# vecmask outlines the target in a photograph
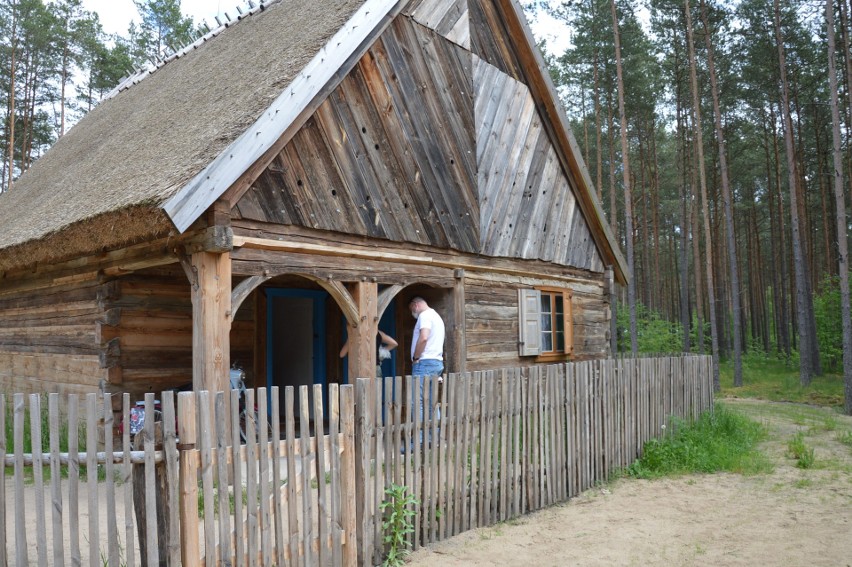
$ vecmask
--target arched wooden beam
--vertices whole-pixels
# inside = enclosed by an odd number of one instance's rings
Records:
[[[378,294],[377,315],[377,320],[381,320],[382,317],[385,311],[392,301],[405,286],[400,284],[395,284],[384,289]]]
[[[296,274],[311,280],[315,282],[328,292],[335,300],[340,307],[350,326],[354,328],[358,326],[361,320],[361,316],[356,303],[352,296],[343,284],[334,280],[327,280],[302,274]]]
[[[244,300],[259,286],[273,277],[269,275],[263,275],[261,276],[251,276],[240,282],[237,286],[233,288],[231,295],[231,320],[234,317]]]

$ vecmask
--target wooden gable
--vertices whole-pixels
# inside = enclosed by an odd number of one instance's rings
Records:
[[[532,92],[499,7],[490,0],[412,0],[384,31],[234,205],[233,217],[426,245],[491,256],[542,260],[602,273],[605,263],[585,216],[588,206],[578,200],[578,175],[569,169],[553,137],[554,125],[546,123],[539,95]]]
[[[300,226],[437,246],[478,253],[479,243],[471,59],[470,53],[407,17],[398,17],[259,178],[236,206],[237,215],[247,219]]]

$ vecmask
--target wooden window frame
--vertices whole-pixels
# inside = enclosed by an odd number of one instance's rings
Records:
[[[519,322],[520,326],[519,341],[519,356],[524,357],[534,356],[536,362],[555,362],[566,361],[573,357],[574,350],[572,290],[565,288],[538,286],[534,288],[519,289]],[[543,331],[540,323],[541,315],[540,307],[541,303],[540,298],[543,293],[553,297],[561,294],[563,301],[563,323],[565,347],[565,351],[548,352],[542,353],[543,341]],[[531,350],[527,344],[530,340],[525,335],[533,330],[528,327],[525,331],[526,319],[534,315],[540,322],[535,332],[539,334],[534,342],[538,345]],[[538,311],[534,313],[524,306],[524,299],[531,297],[531,291],[537,298],[537,305]],[[551,332],[555,331],[555,320],[552,320]],[[551,316],[556,313],[554,308]],[[552,305],[555,306],[555,302],[551,301]]]

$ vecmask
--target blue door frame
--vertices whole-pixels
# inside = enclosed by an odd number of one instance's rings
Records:
[[[273,304],[275,298],[308,298],[312,300],[314,328],[310,330],[313,334],[313,383],[326,385],[326,300],[329,295],[326,291],[316,290],[288,289],[278,288],[266,288],[267,300],[267,374],[266,383],[269,390],[273,386],[274,370],[274,360],[273,356],[274,334]]]

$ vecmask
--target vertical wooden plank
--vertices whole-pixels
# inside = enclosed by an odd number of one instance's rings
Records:
[[[489,511],[489,523],[493,525],[497,523],[498,519],[499,487],[498,479],[499,469],[499,443],[500,431],[499,418],[500,398],[499,400],[500,387],[496,371],[490,371],[489,382],[490,385],[489,390],[490,405],[489,414],[489,441],[488,445],[490,450],[489,461],[490,472],[489,477],[489,498],[490,502]]]
[[[342,552],[343,565],[348,566],[355,565],[357,561],[357,530],[355,472],[356,467],[355,454],[355,421],[354,392],[352,386],[348,385],[342,387],[340,393],[341,419],[341,439],[343,447],[341,463],[341,484],[342,500],[341,505],[342,525],[345,536],[345,542]]]
[[[383,395],[384,409],[382,414],[384,419],[379,425],[382,426],[384,447],[383,450],[384,486],[387,487],[393,483],[395,470],[396,460],[400,453],[392,451],[393,445],[394,430],[393,393],[393,377],[385,377],[380,380],[377,380],[378,384],[383,385]]]
[[[132,467],[130,454],[131,450],[130,427],[130,419],[129,415],[130,409],[130,394],[125,392],[122,396],[122,451],[123,455],[122,464],[122,479],[125,513],[125,556],[128,565],[136,565],[135,556],[135,521],[133,507],[132,478]],[[69,486],[70,484],[70,471],[71,467],[69,465]],[[71,525],[77,522],[70,520]],[[71,428],[69,423],[69,437]],[[176,545],[180,546],[179,539]],[[69,441],[69,452],[71,450]],[[69,501],[69,508],[72,506]],[[176,526],[178,522],[173,522]]]
[[[558,365],[555,369],[554,398],[554,427],[556,432],[555,439],[556,450],[555,453],[555,473],[556,481],[555,498],[560,502],[566,500],[564,477],[565,466],[564,459],[564,422],[563,413],[564,405],[563,401],[564,371],[564,365]]]
[[[68,446],[69,456],[68,477],[69,495],[68,499],[69,505],[69,522],[70,556],[71,564],[76,567],[81,565],[81,557],[79,524],[79,399],[78,394],[71,394],[68,400]],[[17,524],[22,524],[24,519],[23,515],[15,515],[20,520]],[[15,418],[15,432],[17,444],[17,412]],[[19,556],[18,565],[26,565]],[[16,484],[18,477],[16,460]],[[17,410],[17,396],[14,403]],[[15,452],[17,456],[18,450],[16,444]],[[129,424],[129,419],[125,419],[125,423]]]
[[[270,503],[269,438],[267,388],[257,388],[257,409],[252,415],[256,416],[258,436],[258,470],[260,509],[259,523],[261,539],[261,560],[264,565],[272,564],[272,556],[271,539],[272,533]]]
[[[372,381],[376,374],[376,359],[377,351],[375,343],[378,329],[378,323],[376,319],[377,307],[377,282],[360,281],[355,283],[352,292],[352,296],[357,306],[361,320],[357,327],[349,326],[348,331],[349,343],[348,358],[348,373],[350,381],[359,378],[368,378]]]
[[[285,391],[285,418],[287,461],[287,485],[288,521],[289,531],[288,538],[291,561],[293,565],[299,564],[300,553],[299,548],[300,526],[298,518],[298,510],[297,487],[298,483],[296,467],[296,448],[294,399],[295,395],[293,386],[286,386]]]
[[[373,552],[374,534],[372,530],[372,522],[371,511],[372,495],[370,478],[371,466],[372,413],[373,409],[369,395],[369,384],[367,378],[358,378],[356,382],[356,401],[355,406],[356,412],[356,492],[358,527],[358,549],[360,553],[358,560],[359,565],[369,565],[372,560]]]
[[[287,547],[285,538],[284,523],[285,519],[282,493],[283,489],[282,485],[283,481],[281,471],[281,450],[280,401],[280,390],[278,386],[273,386],[271,394],[272,464],[273,468],[272,477],[272,487],[274,507],[274,518],[276,562],[280,565],[284,565],[286,560],[286,551]],[[338,415],[333,415],[331,419],[337,419]],[[334,388],[335,395],[337,386],[335,383]],[[332,441],[337,442],[336,436]],[[332,449],[336,450],[336,443]],[[335,397],[334,404],[338,403]]]
[[[432,450],[437,453],[438,460],[437,499],[438,526],[437,539],[442,540],[447,537],[447,521],[450,517],[447,504],[448,500],[448,490],[450,486],[448,479],[449,475],[447,441],[448,430],[451,426],[451,418],[448,414],[447,394],[449,389],[449,385],[446,378],[443,384],[438,383],[438,395],[440,411],[435,420],[437,429],[437,433],[432,445]]]
[[[179,438],[181,443],[180,458],[180,484],[181,498],[180,507],[181,541],[181,565],[200,565],[201,561],[199,545],[198,498],[198,486],[197,482],[198,468],[197,452],[195,448],[197,439],[197,401],[195,392],[182,392],[178,394]]]
[[[473,498],[471,488],[472,484],[471,463],[472,459],[471,452],[471,422],[473,411],[473,404],[471,400],[472,374],[468,372],[463,375],[461,384],[462,392],[462,445],[461,449],[462,475],[459,484],[459,498],[457,506],[460,510],[458,528],[458,532],[465,531],[471,529],[469,501]],[[467,479],[471,479],[469,483]]]
[[[316,468],[318,491],[318,520],[319,546],[318,561],[321,566],[331,563],[331,555],[328,548],[329,534],[328,491],[329,487],[326,481],[327,457],[325,452],[324,431],[323,384],[315,384],[313,389],[314,407],[314,434],[317,441]]]
[[[256,421],[253,417],[255,402],[255,390],[249,389],[244,392],[245,413],[244,422],[246,462],[245,468],[247,501],[246,512],[246,524],[248,564],[252,565],[256,564],[259,553],[259,546],[258,535],[259,523],[257,475],[258,468],[258,457]]]
[[[37,554],[39,565],[47,565],[47,547],[46,522],[44,502],[43,459],[41,425],[41,402],[39,394],[29,394],[30,408],[30,421],[33,479],[35,498],[36,532]],[[91,453],[91,448],[87,449]]]
[[[403,397],[403,380],[401,376],[394,377],[394,395],[393,399],[394,417],[394,439],[392,451],[394,459],[396,464],[394,470],[394,483],[399,486],[404,486],[404,458],[403,433],[405,426],[402,421]]]
[[[179,467],[177,441],[175,399],[173,391],[164,391],[162,397],[165,461],[165,470],[168,492],[165,496],[169,518],[166,548],[167,555],[166,560],[168,565],[175,566],[179,564],[180,558],[180,541],[179,524],[176,517],[179,506]],[[127,548],[132,543],[132,539],[127,542]]]
[[[118,527],[116,511],[115,490],[115,472],[113,456],[113,415],[111,394],[105,393],[103,397],[103,412],[104,450],[106,458],[105,469],[105,488],[107,504],[107,520],[108,524],[107,549],[109,565],[119,567],[119,548]],[[61,530],[61,518],[58,524]],[[59,496],[61,501],[61,492]]]
[[[228,486],[229,478],[227,467],[227,452],[231,441],[228,434],[233,432],[226,432],[226,425],[230,419],[226,412],[224,400],[226,393],[221,391],[215,394],[214,410],[215,420],[216,482],[218,488],[219,528],[219,557],[222,564],[233,563],[234,559],[231,547],[230,507]],[[234,499],[241,498],[238,485],[234,485]]]
[[[205,548],[205,566],[212,567],[217,564],[215,518],[215,504],[212,459],[212,440],[211,431],[213,427],[211,411],[210,392],[201,390],[198,394],[199,430],[202,490],[204,505],[203,519]]]
[[[340,452],[341,447],[340,424],[340,389],[338,384],[333,383],[328,385],[329,391],[328,395],[329,405],[329,437],[330,453],[328,462],[330,470],[330,489],[329,493],[331,525],[331,564],[335,567],[342,567],[343,563],[342,546],[342,537],[345,532],[345,524],[344,517],[341,512],[343,501],[348,496],[341,489],[341,470],[343,463]],[[279,564],[284,565],[283,560]]]
[[[414,523],[414,549],[418,550],[422,546],[421,531],[424,520],[423,511],[426,505],[424,498],[423,487],[422,462],[423,448],[425,443],[423,427],[426,404],[426,395],[420,394],[425,391],[426,385],[424,377],[413,376],[412,381],[412,404],[414,408],[414,434],[413,444],[410,448],[414,455],[414,497],[419,503],[415,510]]]
[[[503,369],[501,372],[500,387],[501,394],[500,415],[500,452],[499,481],[499,521],[505,521],[508,516],[507,511],[509,483],[509,463],[511,449],[510,440],[510,428],[509,399],[510,389],[509,385],[510,379],[510,369]]]
[[[299,386],[300,400],[299,404],[300,410],[300,438],[301,444],[302,488],[303,541],[305,565],[313,565],[315,561],[312,551],[314,536],[314,518],[312,500],[311,473],[313,458],[310,439],[309,391],[307,386]]]
[[[369,394],[372,400],[373,414],[373,427],[375,443],[371,445],[373,453],[373,481],[374,485],[373,494],[373,531],[374,537],[373,560],[376,564],[381,562],[384,545],[383,540],[381,504],[384,499],[385,483],[384,471],[385,467],[384,439],[385,435],[383,405],[383,392],[381,380],[371,379]],[[374,357],[376,349],[373,342],[372,350]],[[373,375],[374,377],[376,364],[372,364]]]
[[[541,448],[542,444],[540,422],[541,378],[540,367],[530,368],[531,376],[530,392],[531,398],[530,410],[531,412],[531,439],[533,440],[531,448],[532,453],[531,498],[531,506],[536,510],[542,508],[542,502],[541,497],[542,493],[541,452]]]
[[[515,368],[512,373],[511,378],[512,404],[510,410],[510,414],[512,422],[512,473],[511,477],[512,509],[511,517],[517,517],[522,514],[521,507],[521,471],[520,462],[522,449],[521,444],[521,433],[522,395],[520,369]]]
[[[241,450],[242,441],[240,427],[240,391],[232,390],[228,393],[231,402],[229,407],[230,415],[230,444],[232,452],[232,465],[231,470],[234,499],[233,529],[234,533],[234,566],[247,565],[246,548],[246,541],[242,536],[245,523],[243,504],[243,458],[244,454]]]
[[[16,393],[13,399],[14,425],[14,454],[15,502],[15,516],[17,520],[15,527],[16,565],[29,565],[26,523],[26,508],[24,500],[24,446],[25,402],[24,394]]]
[[[414,429],[413,416],[416,412],[415,400],[416,396],[414,393],[417,387],[411,376],[407,376],[404,380],[404,388],[405,395],[404,399],[405,413],[404,444],[401,450],[404,452],[404,482],[408,489],[409,493],[416,497],[416,485],[414,479],[412,467],[412,456],[413,456],[416,431]],[[416,515],[415,507],[411,505],[408,510]],[[416,532],[414,536],[416,539]]]
[[[99,559],[99,517],[98,494],[97,461],[97,393],[87,394],[86,455],[89,523],[89,546],[90,562],[94,565]],[[153,521],[149,520],[148,530],[149,556],[149,564],[156,564],[159,560],[156,544],[150,546],[152,539],[156,537],[156,522],[155,507],[147,501],[155,502],[154,490],[150,490],[150,497],[146,498],[146,507]],[[146,420],[143,436],[149,435],[153,443],[153,420]],[[146,398],[146,415],[153,415],[153,394],[148,394]],[[153,447],[151,453],[152,479],[148,486],[153,486]],[[148,466],[148,453],[146,449],[146,481]],[[148,412],[148,399],[150,395],[151,409]],[[155,563],[150,563],[151,558],[155,559]]]
[[[480,408],[479,417],[480,421],[479,434],[479,450],[478,467],[479,471],[478,490],[477,526],[488,526],[489,518],[487,504],[491,501],[485,497],[489,490],[488,474],[490,470],[490,457],[489,415],[490,399],[489,394],[490,376],[487,371],[480,374],[479,395],[479,402]]]
[[[211,413],[210,392],[206,391],[198,392],[199,448],[201,452],[201,492],[204,497],[204,564],[211,567],[217,564],[216,549],[216,530],[215,499],[213,492],[213,458],[211,429],[213,428],[213,417]]]
[[[429,501],[430,505],[429,524],[429,543],[437,541],[437,530],[438,526],[437,517],[437,500],[439,467],[438,458],[439,450],[437,446],[438,442],[437,428],[440,409],[438,395],[439,384],[437,376],[429,376],[429,395],[428,399],[429,411],[428,417],[429,423],[428,442],[423,445],[428,449],[429,459]]]
[[[468,437],[469,441],[467,454],[470,465],[468,477],[470,480],[467,529],[473,529],[479,525],[478,500],[479,433],[481,425],[481,372],[474,372],[470,384],[470,419],[468,424],[469,432]]]
[[[48,395],[51,489],[53,565],[64,565],[63,507],[60,455],[59,394],[52,393]],[[3,523],[0,527],[0,535],[2,535],[2,554],[5,555],[5,505],[1,505],[0,514]],[[3,446],[0,452],[0,459],[5,457],[5,429],[2,413],[0,413],[0,428]],[[107,427],[105,423],[105,430],[110,438],[112,429],[112,419]],[[6,565],[5,557],[0,557],[0,565]],[[112,523],[117,531],[117,521]],[[111,449],[106,449],[107,455],[111,453]],[[4,409],[0,401],[0,412]],[[111,410],[111,404],[104,406]],[[113,415],[110,410],[109,415]],[[113,508],[113,518],[115,513]],[[4,504],[1,500],[0,504]]]
[[[447,376],[448,384],[447,386],[451,396],[447,411],[452,413],[450,417],[452,429],[448,435],[450,467],[449,479],[451,483],[450,494],[448,501],[448,535],[453,536],[459,533],[461,513],[460,507],[463,488],[462,444],[463,436],[462,417],[464,413],[461,387],[464,375],[460,373],[454,373]]]

